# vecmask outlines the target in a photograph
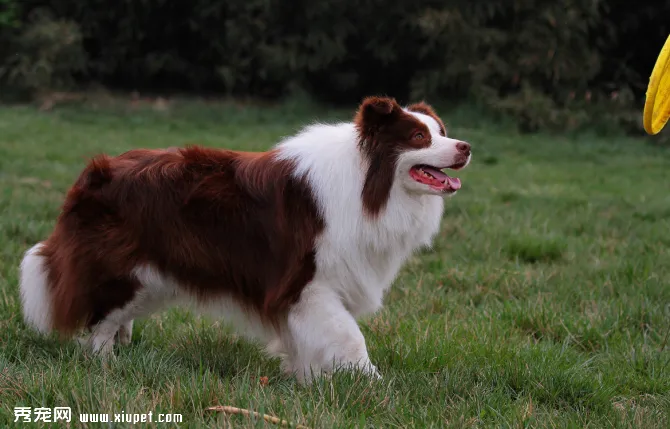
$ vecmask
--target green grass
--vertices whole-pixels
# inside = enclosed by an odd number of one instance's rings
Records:
[[[472,142],[475,154],[470,168],[462,173],[463,189],[449,201],[435,248],[412,257],[395,283],[381,312],[361,322],[372,359],[385,377],[379,383],[346,373],[306,388],[280,374],[278,361],[265,358],[255,345],[239,339],[219,323],[175,309],[135,324],[133,345],[117,350],[117,359],[107,368],[71,344],[33,334],[21,322],[17,285],[17,269],[23,250],[50,234],[64,194],[88,157],[103,150],[114,155],[133,147],[164,147],[192,143],[261,151],[307,122],[347,118],[351,111],[331,111],[297,103],[277,107],[186,102],[165,111],[130,110],[120,105],[62,107],[46,114],[29,107],[0,108],[0,426],[12,425],[14,406],[70,406],[74,412],[183,413],[183,427],[264,427],[265,423],[203,411],[212,404],[232,405],[282,417],[311,427],[668,427],[670,423],[670,223],[670,152],[626,137],[519,135],[513,130],[458,111],[444,114],[452,135]],[[266,386],[258,381],[264,375],[270,379]]]

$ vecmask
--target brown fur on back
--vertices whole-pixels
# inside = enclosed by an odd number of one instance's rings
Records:
[[[227,295],[259,314],[265,320],[273,322],[294,303],[315,272],[314,240],[325,226],[306,181],[294,179],[292,162],[274,159],[274,152],[250,153],[192,147],[175,150],[133,150],[116,157],[99,156],[90,162],[69,191],[53,233],[45,242],[41,253],[46,257],[54,310],[53,325],[58,330],[67,334],[82,326],[91,326],[103,319],[106,314],[130,301],[141,286],[132,274],[134,268],[146,263],[176,279],[182,287],[203,300],[216,296]]]

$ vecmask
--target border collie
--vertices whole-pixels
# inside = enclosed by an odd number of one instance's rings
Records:
[[[68,192],[51,236],[26,251],[20,267],[20,290],[24,321],[41,333],[57,332],[70,336],[82,328],[91,331],[86,343],[96,352],[110,357],[115,342],[130,343],[133,320],[175,304],[190,304],[231,321],[246,335],[260,341],[271,355],[281,357],[283,370],[308,383],[313,375],[348,366],[379,378],[377,369],[372,363],[356,319],[377,311],[400,268],[413,251],[430,244],[441,223],[444,197],[452,195],[462,186],[460,180],[443,173],[443,169],[459,170],[471,162],[470,144],[447,137],[445,126],[429,105],[423,102],[402,107],[391,97],[368,97],[361,103],[352,122],[310,125],[266,152],[254,153],[196,147],[161,150],[132,150],[115,157],[102,155],[91,159]]]

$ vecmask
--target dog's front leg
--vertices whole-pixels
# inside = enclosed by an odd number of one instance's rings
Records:
[[[290,344],[290,361],[299,381],[309,383],[313,376],[339,369],[358,369],[378,379],[379,374],[375,366],[370,362],[364,337],[355,319],[346,309],[337,293],[326,284],[312,282],[303,292],[299,301],[290,311],[288,317],[288,330],[289,338],[285,338],[286,344]]]

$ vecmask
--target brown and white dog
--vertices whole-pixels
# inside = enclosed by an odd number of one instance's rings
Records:
[[[263,154],[193,147],[167,150],[132,150],[116,157],[100,156],[90,161],[68,193],[51,236],[27,250],[20,267],[20,290],[25,321],[39,332],[73,334],[82,327],[91,329],[90,344],[94,351],[109,355],[117,338],[120,343],[130,342],[133,320],[171,305],[188,303],[234,322],[245,333],[263,342],[270,353],[282,357],[282,368],[308,383],[312,375],[348,365],[379,376],[369,359],[365,341],[356,320],[381,308],[383,298],[405,260],[419,247],[429,246],[441,223],[444,196],[454,194],[462,184],[440,170],[464,168],[471,160],[470,144],[447,137],[445,126],[430,106],[422,102],[402,108],[393,98],[369,97],[361,103],[353,122],[311,125]]]

